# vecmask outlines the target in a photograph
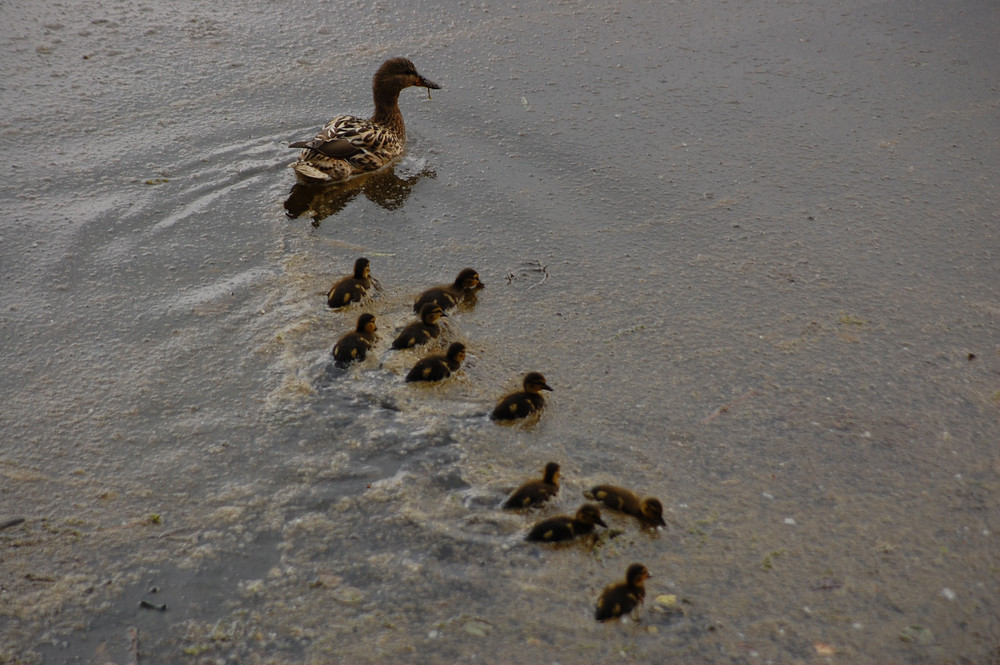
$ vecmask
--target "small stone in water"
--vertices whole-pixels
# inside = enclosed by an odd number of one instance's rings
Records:
[[[335,599],[346,604],[356,604],[360,602],[364,599],[364,593],[359,589],[349,586],[337,588],[332,594]]]
[[[655,604],[662,608],[671,610],[679,608],[679,604],[675,594],[660,594],[655,597]]]
[[[824,656],[831,656],[836,655],[837,651],[835,647],[829,644],[822,643],[817,641],[814,645],[817,655]]]
[[[465,632],[478,637],[485,637],[491,633],[493,629],[492,625],[482,620],[474,619],[465,623],[464,628]]]
[[[903,642],[914,642],[918,644],[927,644],[933,641],[933,634],[928,628],[918,625],[910,625],[901,630],[899,637]]]

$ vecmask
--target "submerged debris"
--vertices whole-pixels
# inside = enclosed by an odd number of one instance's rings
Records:
[[[547,265],[543,265],[540,261],[535,260],[533,261],[525,261],[517,271],[509,271],[504,278],[508,285],[517,280],[533,274],[541,274],[540,280],[527,288],[529,290],[541,285],[548,279]]]
[[[487,637],[493,630],[493,626],[488,622],[479,618],[475,618],[468,621],[464,624],[463,629],[468,634],[478,637]]]
[[[914,624],[907,626],[900,631],[899,638],[905,642],[910,642],[922,645],[928,644],[932,642],[934,638],[931,630],[923,626]]]
[[[0,523],[0,530],[6,529],[24,523],[26,520],[22,517],[14,517],[16,518],[9,519]]]
[[[659,612],[670,615],[673,614],[683,614],[683,610],[681,606],[681,602],[675,594],[662,593],[664,594],[659,594],[655,597],[652,609]]]

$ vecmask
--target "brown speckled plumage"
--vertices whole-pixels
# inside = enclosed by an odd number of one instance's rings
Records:
[[[375,111],[369,120],[349,115],[340,115],[331,119],[312,140],[292,143],[289,147],[302,148],[298,159],[288,166],[294,169],[299,180],[305,184],[318,184],[343,180],[353,175],[378,169],[402,155],[406,141],[405,125],[398,104],[398,98],[401,90],[412,86],[439,89],[439,85],[421,76],[411,61],[405,58],[392,58],[384,62],[375,73],[372,85]]]

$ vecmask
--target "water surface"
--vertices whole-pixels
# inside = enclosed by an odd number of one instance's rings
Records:
[[[999,348],[997,9],[985,2],[899,4],[845,0],[833,3],[420,3],[403,7],[363,3],[256,2],[237,8],[128,3],[13,4],[2,10],[2,202],[0,521],[26,519],[0,531],[0,663],[129,662],[129,627],[137,628],[141,663],[429,662],[984,663],[998,658]],[[318,198],[293,196],[288,143],[308,137],[335,112],[370,112],[370,75],[384,58],[404,54],[444,90],[403,92],[409,152],[393,169]],[[461,375],[437,387],[409,386],[401,378],[421,353],[387,350],[418,292],[476,267],[487,284],[477,303],[450,316],[445,338],[466,343],[470,359]],[[534,519],[577,509],[585,488],[609,481],[664,500],[668,528],[650,533],[622,515],[606,514],[609,535],[560,548],[530,546],[520,540]],[[653,572],[640,621],[595,625],[594,600],[636,560]],[[523,427],[497,427],[485,415],[530,369],[543,371],[554,389],[542,418]],[[498,510],[504,495],[553,459],[563,466],[563,487],[555,504],[530,515]],[[329,350],[363,310],[375,312],[384,337],[370,359],[342,373],[329,367]],[[363,255],[384,288],[366,307],[326,310],[324,292]],[[654,598],[671,593],[683,611],[667,612]]]

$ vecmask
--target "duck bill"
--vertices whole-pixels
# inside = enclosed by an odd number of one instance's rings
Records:
[[[595,523],[600,525],[603,527],[607,528],[607,524],[604,522],[602,518],[599,517],[595,519]]]
[[[551,387],[547,384],[543,384],[541,387],[541,389],[549,391],[553,391],[553,388]]]
[[[432,89],[436,90],[441,89],[440,85],[421,76],[420,81],[417,85],[420,87],[424,87],[428,89]]]

